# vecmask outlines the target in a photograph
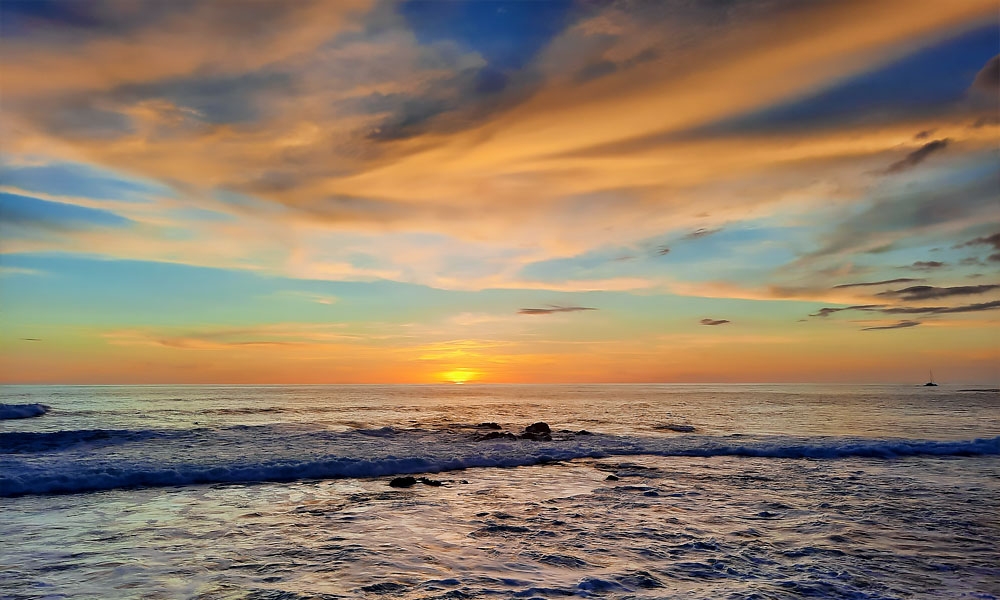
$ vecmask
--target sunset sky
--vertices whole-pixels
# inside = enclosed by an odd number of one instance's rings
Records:
[[[941,383],[1000,383],[1000,30],[996,0],[489,2],[2,0],[0,18],[0,381],[25,383],[676,382],[924,382],[930,368]]]

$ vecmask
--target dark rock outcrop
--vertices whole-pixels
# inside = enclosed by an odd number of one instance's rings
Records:
[[[483,422],[476,425],[476,428],[488,429],[497,430],[501,430],[502,428],[498,423],[494,422]]]
[[[552,431],[548,424],[543,422],[537,422],[525,427],[523,433],[516,435],[512,433],[504,431],[491,431],[476,438],[479,441],[499,439],[510,440],[516,439],[532,441],[552,441]],[[501,427],[495,423],[482,423],[476,426],[482,428],[498,429]],[[574,435],[574,432],[564,429],[563,433]],[[590,435],[589,432],[581,431],[577,435]]]
[[[419,483],[434,487],[439,487],[444,485],[444,481],[435,480],[424,477],[403,476],[392,479],[389,484],[390,487],[399,488],[409,488]]]
[[[537,422],[525,427],[525,433],[538,434],[551,434],[551,430],[548,424],[544,422]]]
[[[537,422],[525,427],[524,432],[518,437],[523,440],[538,441],[552,441],[551,430],[548,424],[544,422]]]

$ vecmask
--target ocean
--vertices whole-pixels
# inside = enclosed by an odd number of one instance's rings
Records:
[[[716,598],[739,599],[820,598],[1000,598],[1000,393],[996,390],[941,387],[825,385],[466,385],[390,386],[4,386],[0,396],[0,598],[243,598],[281,600],[308,598]],[[525,437],[525,427],[540,421],[552,430]]]

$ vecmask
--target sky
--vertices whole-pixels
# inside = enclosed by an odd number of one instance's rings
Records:
[[[995,0],[663,0],[502,2],[278,0],[2,0],[0,21],[0,383],[855,382],[924,383],[931,369],[941,383],[1000,384],[1000,25]]]

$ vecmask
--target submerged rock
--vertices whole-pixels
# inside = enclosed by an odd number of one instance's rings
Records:
[[[479,441],[483,441],[497,439],[507,439],[514,440],[518,437],[508,432],[492,431],[477,438]]]
[[[548,433],[541,433],[527,432],[526,432],[517,437],[522,440],[539,441],[552,441],[552,436]]]
[[[393,582],[382,582],[364,586],[360,589],[365,592],[381,594],[394,593],[400,593],[408,589],[405,585]]]
[[[417,478],[417,481],[426,485],[434,487],[438,487],[443,485],[443,482],[437,480],[433,480],[425,477]]]
[[[676,432],[693,432],[697,429],[692,425],[680,424],[666,424],[655,427],[658,429],[668,430]]]

